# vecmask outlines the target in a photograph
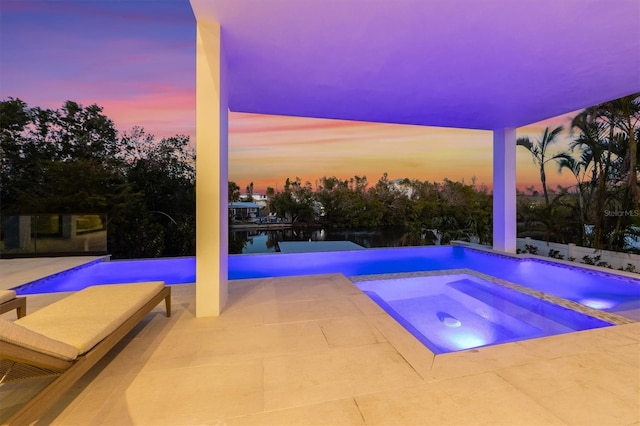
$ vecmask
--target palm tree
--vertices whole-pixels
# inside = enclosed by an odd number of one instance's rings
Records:
[[[594,204],[595,234],[593,245],[595,249],[603,249],[606,222],[605,215],[605,207],[610,194],[606,187],[611,175],[615,170],[616,159],[611,141],[608,136],[609,125],[598,119],[603,116],[599,105],[585,109],[572,120],[572,132],[576,129],[580,132],[578,136],[569,146],[573,150],[579,148],[583,158],[591,168],[590,192],[594,197]]]
[[[229,203],[239,201],[240,195],[240,187],[234,182],[229,180],[228,185],[228,199]]]
[[[632,205],[635,210],[639,209],[640,198],[640,189],[637,182],[637,145],[636,134],[639,130],[640,122],[640,94],[636,93],[625,97],[617,99],[608,103],[613,116],[613,125],[622,132],[618,137],[626,147],[625,158],[625,164],[627,167],[627,181],[628,195]]]
[[[611,236],[608,238],[610,246],[623,246],[621,235],[625,233],[630,221],[637,223],[637,218],[621,215],[616,216],[614,229],[607,231],[604,226],[608,224],[604,217],[605,206],[610,204],[622,212],[637,212],[639,208],[640,192],[637,169],[638,165],[637,153],[638,137],[640,133],[640,94],[636,93],[631,95],[588,108],[578,115],[572,124],[572,128],[578,128],[582,133],[573,146],[579,146],[584,151],[592,153],[597,179],[596,204],[596,249],[601,247],[605,235]],[[596,179],[594,174],[594,185]]]
[[[579,211],[580,229],[579,241],[582,246],[585,240],[585,229],[587,221],[587,213],[594,187],[587,182],[588,177],[592,163],[590,153],[583,151],[579,160],[567,153],[560,153],[557,160],[558,164],[558,172],[561,173],[563,169],[568,169],[572,174],[576,181],[576,188],[577,202]]]
[[[545,165],[550,161],[560,159],[561,155],[557,154],[547,158],[547,148],[552,144],[556,142],[559,134],[564,130],[564,126],[559,126],[552,130],[548,126],[544,131],[541,139],[533,142],[527,137],[517,138],[517,145],[525,147],[532,154],[533,160],[540,168],[540,175],[546,206],[550,205],[546,181]]]

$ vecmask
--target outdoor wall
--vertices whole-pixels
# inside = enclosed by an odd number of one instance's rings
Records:
[[[566,244],[554,243],[526,238],[517,238],[517,249],[521,252],[527,251],[525,246],[529,245],[538,248],[537,254],[543,256],[548,256],[551,250],[557,250],[564,260],[569,260],[573,257],[575,262],[584,263],[583,257],[586,256],[593,258],[600,256],[599,262],[606,262],[614,269],[623,269],[631,268],[627,265],[632,265],[635,272],[640,272],[640,255],[602,250],[596,250],[592,248],[577,246],[574,244]]]

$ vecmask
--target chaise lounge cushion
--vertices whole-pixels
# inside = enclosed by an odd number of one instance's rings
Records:
[[[71,361],[77,358],[78,354],[78,350],[74,347],[65,343],[52,339],[46,336],[18,325],[11,321],[0,318],[0,341],[3,341],[62,359],[66,361]]]
[[[0,303],[3,303],[13,299],[16,297],[16,292],[13,290],[0,290]]]
[[[114,331],[163,289],[164,282],[151,282],[147,283],[104,285],[90,287],[69,296],[18,320],[14,323],[35,332],[75,347],[80,354],[86,353],[102,340]]]

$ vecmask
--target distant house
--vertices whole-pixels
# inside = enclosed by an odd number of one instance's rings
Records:
[[[256,218],[260,216],[259,211],[261,207],[259,204],[251,202],[229,202],[230,217],[234,220],[245,220],[252,219]]]
[[[249,194],[245,194],[241,196],[242,201],[251,203],[255,203],[259,205],[261,209],[267,206],[268,198],[266,194],[256,193],[254,193],[250,195]]]
[[[388,185],[389,185],[390,189],[394,191],[405,195],[411,199],[414,192],[414,188],[410,181],[406,178],[402,179],[396,179],[389,181]]]

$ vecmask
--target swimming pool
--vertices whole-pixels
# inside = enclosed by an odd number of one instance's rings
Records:
[[[440,354],[504,343],[608,326],[610,323],[531,296],[470,274],[445,274],[438,275],[354,282],[358,287],[423,344],[435,354]]]
[[[336,252],[310,253],[234,255],[229,256],[229,280],[239,279],[333,273],[340,273],[351,276],[459,269],[469,269],[530,288],[577,302],[590,307],[611,312],[620,312],[640,309],[640,280],[536,259],[521,259],[458,246],[430,246],[424,247],[391,248]],[[73,291],[92,285],[125,282],[136,282],[161,280],[171,284],[195,282],[195,257],[183,258],[100,262],[21,286],[15,290],[20,294],[28,294]]]

